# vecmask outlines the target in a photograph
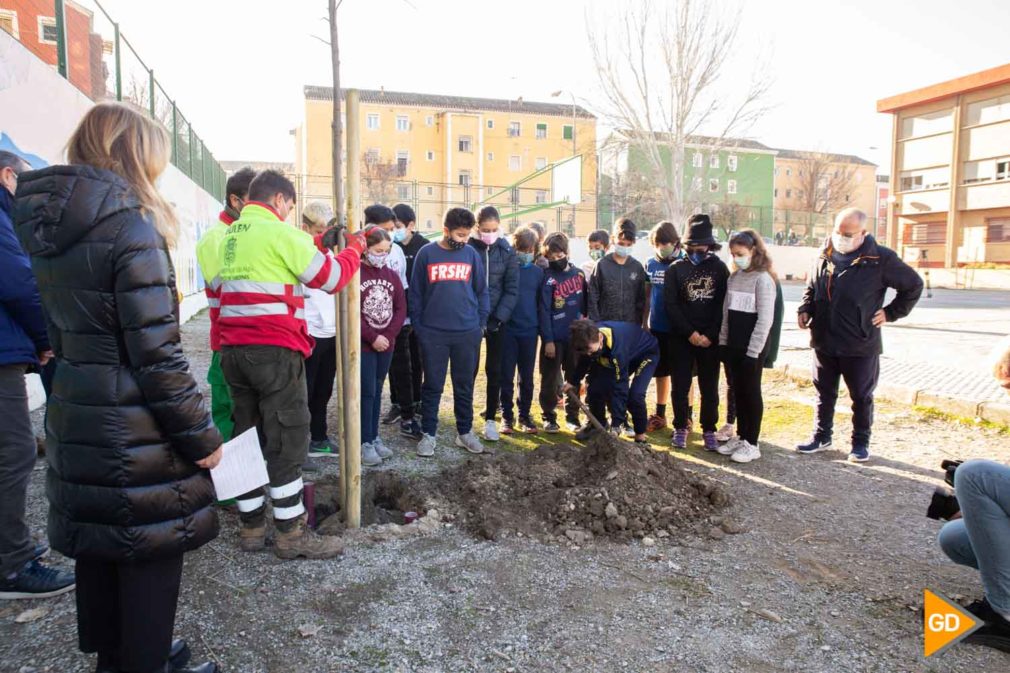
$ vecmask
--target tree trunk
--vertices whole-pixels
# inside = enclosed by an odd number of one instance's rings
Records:
[[[338,39],[337,8],[337,0],[328,0],[333,83],[332,145],[333,190],[335,205],[334,210],[338,223],[346,223],[346,206],[344,194],[344,183],[342,177],[342,148],[343,126],[340,103],[341,99],[339,44]]]

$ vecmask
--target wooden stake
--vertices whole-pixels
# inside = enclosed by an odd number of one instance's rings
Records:
[[[346,498],[345,521],[348,528],[358,528],[361,524],[361,501],[360,392],[360,285],[358,279],[354,279],[341,294],[346,296],[346,320],[343,324],[347,347],[344,351],[344,380],[345,390],[344,405],[345,415],[344,422],[347,441],[343,451],[346,456]],[[349,90],[346,97],[347,135],[347,184],[348,202],[347,216],[348,232],[353,233],[360,229],[360,125],[359,120],[360,98],[358,90]]]

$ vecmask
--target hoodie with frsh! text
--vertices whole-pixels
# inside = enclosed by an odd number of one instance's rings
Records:
[[[415,258],[408,294],[408,308],[412,325],[416,330],[459,333],[482,329],[486,326],[489,313],[489,299],[486,274],[481,257],[470,245],[458,250],[446,250],[437,243],[430,243],[421,249]]]

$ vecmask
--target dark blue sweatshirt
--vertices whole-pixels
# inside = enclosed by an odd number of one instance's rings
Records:
[[[471,246],[465,246],[460,250],[445,250],[436,241],[421,248],[415,259],[409,286],[408,305],[411,321],[416,329],[458,333],[482,329],[486,326],[489,313],[489,299],[486,274],[481,257]]]
[[[569,264],[566,270],[559,272],[549,268],[545,273],[545,277],[541,292],[540,313],[540,324],[541,336],[544,342],[567,342],[569,337],[569,329],[572,322],[586,315],[588,298],[586,281],[584,273],[573,265]]]
[[[540,312],[539,306],[544,277],[544,271],[533,263],[526,266],[520,265],[518,273],[518,291],[516,303],[506,327],[509,334],[518,337],[536,337],[538,333]]]
[[[50,349],[46,327],[39,294],[29,258],[15,235],[11,218],[13,198],[4,185],[0,185],[0,349],[0,365],[25,365],[38,363],[37,354]]]

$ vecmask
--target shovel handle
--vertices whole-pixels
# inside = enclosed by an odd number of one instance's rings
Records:
[[[601,432],[606,433],[607,429],[603,426],[590,410],[587,404],[579,397],[574,388],[568,390],[568,394],[574,402],[575,401],[588,418],[595,428]]]

